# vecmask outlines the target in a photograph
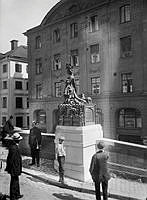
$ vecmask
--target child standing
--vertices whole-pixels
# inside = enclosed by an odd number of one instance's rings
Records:
[[[59,141],[57,145],[56,154],[57,152],[57,158],[59,165],[59,182],[64,183],[64,166],[66,154],[65,150],[64,143],[65,138],[62,136],[60,138],[59,136]]]

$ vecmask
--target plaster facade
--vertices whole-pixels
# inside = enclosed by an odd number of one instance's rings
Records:
[[[27,69],[28,71],[27,54],[27,47],[25,46],[18,46],[13,44],[14,43],[18,41],[13,40],[15,41],[10,41],[12,42],[12,46],[14,46],[14,49],[12,49],[4,54],[3,55],[0,60],[0,111],[1,109],[0,116],[0,125],[4,125],[5,121],[11,116],[9,115],[13,115],[13,120],[14,126],[20,127],[23,128],[28,128],[29,126],[29,109],[28,88],[28,74]]]
[[[87,96],[91,96],[93,101],[97,106],[98,113],[97,114],[98,119],[96,123],[101,123],[103,127],[104,137],[114,139],[118,139],[142,144],[145,137],[147,137],[147,108],[147,78],[146,80],[147,71],[146,67],[147,61],[146,53],[147,47],[147,15],[146,11],[147,7],[147,2],[144,0],[98,0],[94,1],[86,0],[69,0],[60,0],[48,13],[44,18],[40,25],[29,30],[25,34],[28,38],[29,85],[30,113],[30,121],[41,118],[37,113],[43,110],[44,117],[41,122],[44,129],[49,133],[53,133],[57,124],[56,111],[58,104],[63,102],[63,96],[57,96],[56,91],[55,84],[60,81],[60,88],[63,94],[63,90],[65,85],[66,75],[66,63],[71,63],[71,50],[78,50],[78,59],[74,67],[75,79],[79,79],[79,91]],[[36,59],[41,58],[41,72],[36,75]],[[60,55],[61,66],[54,66],[54,59],[55,55]],[[95,78],[99,78],[96,86],[97,92],[93,93],[92,82]],[[41,84],[41,93],[39,98],[36,98],[36,85]],[[71,28],[72,24],[76,24],[78,28],[74,30],[75,37],[71,37]],[[39,45],[36,47],[36,39],[39,38]],[[124,47],[123,39],[127,43]],[[96,57],[92,57],[95,50]],[[55,32],[57,38],[53,37]],[[120,115],[124,112],[122,119]]]

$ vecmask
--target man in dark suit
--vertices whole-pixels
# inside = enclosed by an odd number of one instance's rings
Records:
[[[7,158],[6,167],[5,171],[6,170],[11,176],[10,187],[10,200],[15,200],[23,197],[24,196],[20,194],[19,177],[21,175],[22,169],[22,160],[18,145],[19,145],[19,142],[22,138],[19,133],[14,133],[10,138],[11,141],[11,145],[9,146],[9,150]]]
[[[31,148],[32,163],[29,165],[34,165],[35,163],[36,160],[37,162],[37,167],[41,166],[40,165],[40,151],[42,138],[40,129],[38,127],[39,125],[40,124],[34,121],[32,123],[32,128],[30,130],[29,140],[30,150]]]
[[[100,185],[101,183],[102,185],[103,195],[103,199],[106,200],[108,199],[107,191],[108,189],[108,180],[110,179],[110,175],[108,171],[107,163],[108,157],[109,157],[107,152],[104,151],[104,144],[103,142],[99,142],[97,145],[98,150],[92,157],[92,158],[89,171],[95,184],[96,200],[101,200]]]

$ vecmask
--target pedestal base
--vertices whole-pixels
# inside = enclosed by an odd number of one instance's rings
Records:
[[[55,143],[57,143],[60,136],[64,136],[65,140],[64,145],[66,149],[66,153],[65,172],[65,176],[67,176],[74,179],[82,181],[87,181],[91,179],[90,173],[89,172],[90,162],[93,154],[95,153],[96,149],[96,140],[103,137],[103,133],[101,125],[97,124],[98,125],[92,125],[80,127],[70,126],[57,126],[56,128],[55,139]],[[58,167],[58,163],[55,159],[54,166],[57,170]]]

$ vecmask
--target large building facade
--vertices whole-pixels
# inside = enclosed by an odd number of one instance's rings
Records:
[[[16,40],[12,40],[11,43],[11,50],[5,53],[6,54],[1,54],[0,61],[0,124],[3,125],[8,118],[12,115],[13,115],[13,121],[14,125],[18,127],[25,128],[29,127],[29,108],[28,87],[28,74],[27,51],[27,47],[25,46],[18,46],[18,41]]]
[[[117,139],[139,143],[142,143],[147,134],[147,59],[146,53],[147,47],[147,2],[143,0],[61,0],[46,15],[40,25],[29,30],[25,34],[28,38],[29,85],[30,113],[30,120],[35,119],[39,121],[43,129],[50,133],[54,132],[57,122],[57,108],[59,103],[63,102],[63,93],[66,77],[66,63],[71,63],[74,67],[75,78],[78,94],[83,93],[87,96],[90,96],[96,105],[96,123],[102,123],[105,138],[110,138]]]

